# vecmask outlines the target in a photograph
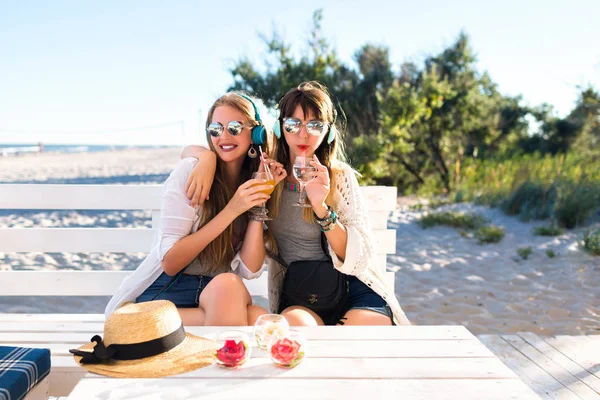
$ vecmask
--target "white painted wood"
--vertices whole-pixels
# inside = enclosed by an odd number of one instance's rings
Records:
[[[530,332],[520,332],[518,335],[526,342],[537,350],[546,357],[561,367],[571,375],[586,385],[594,392],[596,397],[593,394],[586,391],[586,398],[595,399],[600,399],[600,379],[586,370],[578,364],[573,361],[556,349],[550,345],[543,339],[534,333]],[[577,339],[585,338],[585,336],[578,336]],[[552,374],[555,378],[560,380],[558,376]],[[565,381],[560,381],[564,384],[565,384]],[[546,370],[547,372],[551,373],[550,371]]]
[[[234,371],[226,371],[215,365],[186,373],[186,375],[201,378],[269,378],[273,380],[288,378],[303,379],[343,379],[347,378],[354,379],[408,379],[412,378],[431,379],[515,379],[516,375],[497,358],[320,358],[310,357],[310,348],[308,355],[299,367],[287,371],[283,374],[277,372],[282,370],[275,366],[269,358],[250,358],[245,367]],[[72,356],[57,356],[52,359],[54,368],[67,368],[76,369],[80,368]]]
[[[403,380],[387,379],[312,379],[272,379],[264,380],[231,378],[225,379],[199,379],[180,376],[163,379],[147,379],[149,380],[95,378],[90,375],[77,386],[69,398],[73,400],[127,399],[158,398],[197,399],[208,400],[234,400],[245,399],[249,400],[312,399],[324,400],[385,399],[417,399],[454,400],[458,399],[497,400],[517,399],[521,400],[538,399],[525,385],[514,379],[492,380],[463,379],[459,380],[407,379]],[[286,372],[280,370],[281,375]]]
[[[334,326],[322,326],[320,327],[296,327],[309,340],[331,340],[335,341],[358,340],[384,341],[395,340],[436,340],[452,342],[458,340],[478,340],[465,327],[461,326],[344,326],[343,328]],[[25,343],[85,343],[89,341],[90,335],[102,332],[102,324],[90,323],[65,323],[65,327],[70,328],[63,331],[55,330],[51,322],[45,322],[43,329],[27,329],[22,331],[12,328],[8,331],[0,330],[0,343],[18,342]],[[186,331],[195,335],[209,337],[229,328],[226,327],[187,326]],[[252,336],[253,332],[253,327],[236,327]],[[35,326],[35,321],[22,323],[24,327],[28,326]],[[76,332],[68,331],[72,329]]]
[[[600,379],[600,340],[597,340],[598,336],[586,337],[587,340],[581,340],[580,337],[576,337],[561,335],[545,338],[547,343],[568,357],[573,361],[585,369],[591,374]]]
[[[0,323],[11,322],[18,322],[37,323],[48,322],[52,323],[63,322],[74,322],[78,323],[91,322],[104,322],[105,318],[104,314],[95,314],[91,313],[87,314],[66,314],[62,313],[58,314],[27,314],[5,313],[0,313]],[[0,324],[0,331],[3,331],[3,324]]]
[[[149,252],[155,235],[155,229],[137,228],[0,228],[0,252],[99,252]],[[373,235],[374,247],[378,253],[395,254],[396,244],[396,230],[374,230]]]
[[[578,397],[588,399],[600,398],[597,393],[578,379],[538,350],[529,344],[517,335],[502,335],[502,338],[538,366],[562,384],[564,388],[559,390],[561,396],[570,397],[572,393]],[[572,392],[565,395],[564,392]]]
[[[3,288],[2,296],[111,296],[125,278],[131,275],[131,271],[103,271],[6,271],[0,272]],[[264,272],[258,279],[244,280],[250,295],[268,297],[268,273]],[[388,283],[393,291],[395,283],[395,276],[393,272],[385,272]],[[27,281],[27,285],[22,284]]]
[[[0,252],[100,252],[149,252],[155,233],[153,229],[137,228],[0,228]]]
[[[50,378],[51,377],[47,376],[37,384],[27,395],[23,400],[47,400],[49,396],[50,386]]]
[[[0,209],[68,209],[79,210],[83,209],[90,210],[145,210],[160,209],[162,185],[91,185],[69,184],[62,185],[42,184],[0,184]]]
[[[162,190],[162,185],[91,185],[69,184],[63,185],[39,184],[0,184],[0,209],[45,209],[102,210],[160,210],[160,205]],[[378,211],[390,211],[395,209],[396,205],[397,189],[393,187],[381,186],[361,186],[360,189],[369,210]]]
[[[494,354],[477,340],[459,340],[450,342],[439,340],[353,340],[337,341],[313,339],[310,343],[310,356],[318,358],[443,358],[465,357],[494,358]],[[68,350],[74,348],[78,344],[70,343],[26,343],[18,342],[6,343],[2,342],[3,346],[46,348],[50,349],[53,357],[60,356],[71,356]],[[256,347],[254,340],[251,340],[253,358],[267,358],[269,353]],[[88,333],[88,341],[94,334],[102,334],[102,328],[92,333]],[[66,329],[59,328],[56,330],[65,331]]]
[[[484,344],[503,362],[515,372],[522,381],[544,399],[576,399],[577,397],[571,391],[561,392],[564,386],[542,369],[536,365],[507,342],[502,337],[495,335],[479,335],[478,338]]]

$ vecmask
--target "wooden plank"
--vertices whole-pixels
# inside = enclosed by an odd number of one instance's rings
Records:
[[[78,323],[87,322],[103,322],[105,318],[104,314],[93,313],[85,314],[34,314],[0,313],[0,322],[25,322],[29,323],[34,322],[49,322],[53,323],[62,322],[74,322]],[[0,325],[0,331],[3,331],[3,325]]]
[[[180,375],[163,379],[107,379],[103,377],[84,379],[68,398],[73,400],[128,399],[158,398],[234,400],[245,399],[251,400],[288,399],[310,399],[329,400],[352,399],[419,399],[456,400],[458,393],[461,399],[496,400],[518,399],[526,400],[538,398],[523,384],[517,380],[482,380],[470,379],[452,380],[410,379],[404,380],[386,379],[310,379],[270,379],[262,380],[231,377],[224,379],[195,379]],[[279,374],[285,375],[287,371],[277,370]]]
[[[309,352],[311,357],[324,358],[447,358],[491,358],[495,357],[492,352],[476,340],[461,340],[453,341],[431,340],[350,340],[338,341],[313,339],[309,343]],[[75,348],[76,344],[70,343],[24,343],[16,341],[1,344],[4,346],[30,347],[51,349],[52,356],[70,356],[69,349]],[[269,353],[256,347],[255,342],[251,338],[252,357],[259,358],[267,358]],[[89,333],[88,341],[93,333]],[[101,334],[103,330],[95,331]]]
[[[112,295],[126,277],[130,276],[132,271],[2,271],[0,275],[5,286],[2,295],[7,296],[107,296]],[[265,272],[258,278],[250,280],[243,280],[251,295],[258,296],[268,296],[268,276]],[[27,285],[21,284],[27,281]]]
[[[131,275],[132,271],[4,271],[0,273],[3,284],[2,296],[111,296],[120,285],[124,279]],[[268,275],[265,271],[259,278],[243,281],[252,296],[268,296]],[[389,285],[393,292],[395,283],[395,272],[384,272]],[[27,285],[21,284],[27,281]]]
[[[597,398],[589,394],[589,399],[600,398],[600,379],[569,358],[546,342],[543,338],[538,337],[535,333],[529,332],[523,332],[518,335],[529,344],[537,349],[541,353],[567,371],[573,376],[579,379],[596,393]]]
[[[308,355],[299,367],[289,370],[282,374],[280,369],[275,366],[269,358],[250,358],[244,367],[238,370],[226,371],[215,365],[190,372],[185,375],[200,378],[247,378],[264,379],[269,378],[273,380],[289,378],[300,379],[342,379],[346,378],[359,379],[487,379],[516,379],[516,375],[497,358],[316,358]],[[77,370],[81,369],[72,356],[57,356],[52,358],[52,367],[70,370]]]
[[[160,210],[161,204],[162,185],[90,185],[74,184],[68,185],[32,184],[0,184],[0,209],[40,209],[99,210]],[[370,210],[379,211],[391,211],[395,209],[397,192],[396,187],[376,186],[362,186],[360,190]]]
[[[392,340],[437,340],[444,341],[467,340],[477,340],[464,326],[346,326],[342,327],[330,326],[322,326],[320,327],[296,327],[310,340],[379,340],[383,341]],[[89,341],[91,334],[101,333],[100,324],[93,326],[94,323],[87,323],[76,329],[80,332],[72,332],[68,330],[60,332],[52,330],[52,324],[49,330],[44,329],[36,332],[8,332],[0,330],[0,343],[16,342],[27,343],[85,343]],[[185,328],[187,332],[200,336],[210,337],[225,329],[232,329],[226,327],[190,326]],[[236,327],[235,329],[241,330],[253,337],[253,327]],[[81,330],[90,328],[88,333]],[[68,326],[73,329],[73,324]]]
[[[154,229],[138,228],[0,228],[0,252],[75,252],[95,253],[102,252],[141,252],[146,253],[150,251],[155,235]]]
[[[145,253],[150,251],[156,233],[155,229],[137,228],[0,228],[0,252],[83,252],[87,253],[118,252],[141,252]],[[396,248],[396,230],[373,230],[373,239],[375,248],[378,253],[395,254]]]
[[[517,335],[502,335],[502,338],[538,366],[562,384],[564,388],[559,390],[563,396],[567,397],[564,393],[568,391],[574,394],[578,397],[588,399],[599,398],[597,393],[563,368],[529,344]]]
[[[564,386],[541,368],[536,365],[501,337],[496,335],[479,335],[478,338],[484,344],[503,362],[516,373],[519,378],[536,393],[544,399],[578,399],[573,393],[567,390]]]
[[[50,387],[50,380],[49,376],[47,376],[36,384],[33,388],[27,395],[23,400],[47,400],[49,395]]]
[[[60,210],[64,209],[85,210],[145,210],[160,209],[162,185],[95,185],[73,184],[1,184],[0,189],[2,196],[0,200],[0,209],[51,209]]]
[[[595,334],[590,340],[589,337],[577,337],[558,335],[553,337],[549,337],[545,339],[546,342],[578,364],[596,377],[600,379],[600,342]]]

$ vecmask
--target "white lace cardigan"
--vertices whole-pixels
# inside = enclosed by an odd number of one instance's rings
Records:
[[[197,231],[199,226],[201,209],[190,206],[189,201],[186,196],[186,181],[198,161],[194,158],[186,158],[179,161],[164,184],[161,202],[160,228],[156,234],[150,251],[146,258],[130,276],[124,280],[107,305],[105,311],[106,318],[126,302],[132,302],[146,290],[163,272],[161,263],[165,255],[180,239]],[[230,265],[232,272],[245,279],[254,279],[259,277],[267,265],[266,261],[257,272],[251,272],[243,262],[238,251]]]
[[[342,164],[335,172],[334,185],[330,205],[338,215],[338,219],[347,231],[348,238],[346,248],[345,260],[341,261],[329,245],[329,251],[335,267],[344,274],[355,276],[383,298],[391,308],[394,318],[394,322],[398,325],[410,325],[410,322],[403,311],[392,289],[388,286],[383,271],[375,265],[374,259],[375,253],[372,241],[373,236],[368,215],[359,187],[355,172],[347,164]],[[268,268],[269,280],[269,307],[274,314],[278,311],[280,295],[284,277],[284,268],[274,260],[270,260]]]

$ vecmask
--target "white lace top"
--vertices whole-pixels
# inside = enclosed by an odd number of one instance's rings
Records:
[[[345,260],[341,261],[329,245],[329,251],[335,267],[344,274],[355,276],[383,298],[391,308],[396,325],[411,325],[402,309],[393,291],[387,284],[384,273],[375,265],[374,260],[375,253],[372,240],[372,233],[368,213],[363,200],[355,173],[348,165],[344,164],[334,171],[335,177],[330,206],[337,212],[339,221],[346,229],[348,235]],[[284,268],[277,262],[271,259],[268,267],[269,279],[269,305],[272,313],[276,313],[278,309],[281,289],[283,285],[284,275]]]
[[[201,209],[190,206],[186,194],[185,186],[188,178],[198,160],[193,157],[180,160],[164,184],[161,202],[160,228],[156,234],[150,252],[138,268],[129,277],[124,280],[107,305],[105,311],[107,317],[125,303],[135,301],[163,272],[161,263],[165,255],[180,239],[197,231],[199,227]],[[251,272],[243,262],[238,251],[230,265],[231,271],[245,279],[254,279],[260,276],[267,264],[263,264],[257,272]]]

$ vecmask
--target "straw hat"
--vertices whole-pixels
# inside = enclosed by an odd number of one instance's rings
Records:
[[[216,342],[185,332],[178,312],[174,304],[164,299],[141,303],[129,303],[118,309],[106,319],[104,330],[104,338],[94,336],[91,343],[82,346],[76,350],[70,350],[77,362],[84,368],[95,373],[112,377],[139,378],[153,378],[179,374],[207,366],[213,363],[213,355],[216,350]]]

